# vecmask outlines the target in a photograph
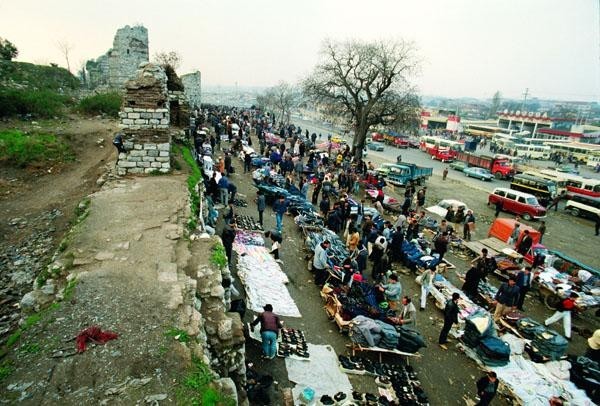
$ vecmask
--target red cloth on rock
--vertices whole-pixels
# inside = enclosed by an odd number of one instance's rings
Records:
[[[110,331],[103,331],[97,326],[92,326],[79,332],[76,338],[76,345],[78,354],[86,350],[86,344],[89,340],[100,344],[104,344],[108,341],[118,338],[118,334]]]

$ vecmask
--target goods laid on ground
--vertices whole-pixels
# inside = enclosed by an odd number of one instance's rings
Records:
[[[422,387],[417,375],[411,366],[400,362],[388,363],[376,362],[364,357],[354,356],[340,356],[338,357],[341,370],[349,374],[364,375],[369,375],[375,377],[375,382],[378,387],[378,394],[352,392],[350,400],[362,404],[388,404],[387,402],[394,401],[401,405],[429,405],[428,397]]]
[[[264,245],[264,240],[260,233],[238,230],[232,249],[237,253],[237,262],[238,276],[244,287],[247,297],[247,307],[256,312],[262,312],[264,305],[271,304],[279,316],[302,317],[285,284],[289,282],[286,275]]]
[[[528,318],[522,318],[516,322],[517,329],[522,336],[532,341],[525,347],[533,361],[543,361],[560,359],[566,352],[568,345],[568,341],[562,336],[556,332],[547,328],[544,324],[539,323],[532,319]]]
[[[300,359],[308,359],[310,355],[308,351],[308,346],[303,332],[292,328],[281,328],[281,340],[278,346],[277,356],[282,357],[296,357]]]
[[[235,219],[237,227],[243,230],[257,231],[261,231],[264,229],[257,220],[251,216],[235,214]],[[250,244],[253,245],[259,245],[257,244]]]

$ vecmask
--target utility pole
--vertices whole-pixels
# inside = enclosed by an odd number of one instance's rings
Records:
[[[529,89],[527,88],[526,88],[523,94],[524,97],[523,102],[521,108],[521,109],[522,114],[525,110],[527,98],[529,93]]]

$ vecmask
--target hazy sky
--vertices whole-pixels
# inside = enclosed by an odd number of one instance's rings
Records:
[[[184,58],[179,74],[198,69],[202,72],[204,85],[270,86],[281,80],[295,82],[310,71],[317,61],[323,39],[386,39],[403,38],[416,42],[422,62],[421,74],[414,81],[425,95],[490,97],[498,89],[507,97],[519,98],[526,87],[532,97],[600,101],[600,0],[253,0],[162,0],[0,0],[0,35],[16,44],[20,52],[18,60],[42,63],[54,62],[66,66],[56,43],[64,40],[73,45],[71,65],[79,68],[84,60],[98,57],[111,47],[114,34],[120,26],[142,24],[149,29],[150,52],[177,50]]]

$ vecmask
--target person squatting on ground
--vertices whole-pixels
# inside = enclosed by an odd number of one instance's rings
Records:
[[[255,326],[260,323],[260,330],[264,357],[268,359],[274,359],[276,355],[276,344],[279,332],[279,330],[283,327],[283,323],[276,314],[273,313],[273,308],[271,304],[266,304],[263,308],[264,312],[259,314],[251,324],[251,329],[253,332]]]
[[[477,393],[480,399],[476,406],[486,406],[490,404],[492,400],[495,396],[499,385],[499,381],[495,372],[491,371],[487,373],[487,375],[479,379],[476,384],[477,388]]]
[[[270,230],[272,231],[266,231],[265,233],[265,237],[270,239],[272,243],[270,254],[272,254],[274,258],[277,262],[282,262],[280,259],[279,254],[279,250],[283,241],[281,233],[280,233],[275,230]]]

